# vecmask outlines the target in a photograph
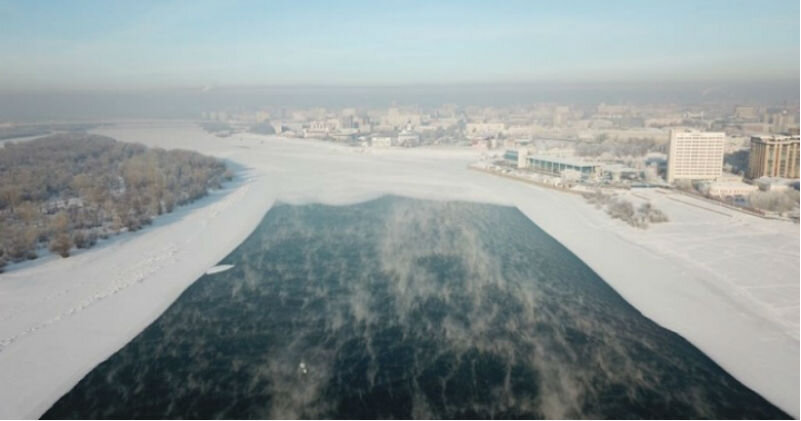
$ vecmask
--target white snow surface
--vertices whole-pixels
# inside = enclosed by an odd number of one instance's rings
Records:
[[[572,251],[645,316],[685,337],[739,380],[796,418],[799,414],[799,228],[796,224],[757,218],[674,193],[645,189],[625,194],[634,202],[648,200],[668,215],[671,221],[644,230],[633,228],[586,203],[582,197],[467,169],[467,164],[477,159],[480,151],[455,148],[366,150],[319,142],[254,135],[219,138],[206,133],[189,122],[135,122],[96,130],[118,140],[168,148],[189,149],[228,160],[239,168],[237,179],[223,190],[157,220],[154,225],[136,233],[122,235],[66,259],[52,257],[14,267],[0,276],[0,418],[37,418],[93,368],[118,350],[161,314],[189,285],[218,263],[250,234],[274,202],[348,204],[390,194],[441,200],[466,200],[517,206],[530,219]]]

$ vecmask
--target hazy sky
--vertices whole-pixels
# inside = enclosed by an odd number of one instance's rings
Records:
[[[0,0],[0,89],[64,89],[313,84],[330,85],[394,85],[429,83],[560,81],[627,81],[799,79],[799,1],[532,1],[270,1],[74,1]]]

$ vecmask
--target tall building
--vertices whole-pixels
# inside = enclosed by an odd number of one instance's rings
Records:
[[[670,130],[670,142],[668,158],[667,181],[672,182],[679,179],[696,180],[711,180],[720,177],[722,173],[725,137],[723,132],[704,132],[692,130]]]
[[[747,178],[756,179],[763,176],[771,177],[790,178],[799,178],[799,136],[752,136],[751,141]]]
[[[529,164],[528,157],[528,151],[526,148],[522,148],[518,150],[518,154],[517,167],[519,169],[523,169],[528,168]]]

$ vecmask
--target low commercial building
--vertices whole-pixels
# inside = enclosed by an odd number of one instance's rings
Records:
[[[512,162],[518,167],[524,167],[532,171],[553,176],[560,176],[565,172],[576,172],[580,174],[582,178],[588,178],[597,176],[601,174],[601,164],[588,162],[570,158],[536,155],[529,155],[524,159],[528,162],[523,166],[519,163],[520,153],[515,150],[507,150],[504,155],[505,159]]]
[[[749,184],[739,181],[717,181],[709,184],[707,192],[709,196],[719,198],[744,197],[759,189],[756,185]]]
[[[393,145],[393,141],[392,137],[385,136],[383,137],[373,137],[371,141],[371,143],[372,147],[381,148],[388,148],[392,146]]]
[[[606,164],[608,165],[603,165],[602,170],[604,177],[616,182],[623,180],[632,180],[640,178],[642,171],[635,168],[628,167],[624,165],[620,164]]]

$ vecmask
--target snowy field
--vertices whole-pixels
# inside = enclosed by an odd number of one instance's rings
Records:
[[[96,131],[119,140],[169,148],[190,149],[229,160],[240,168],[237,182],[188,207],[183,207],[140,232],[117,237],[67,259],[51,258],[12,267],[0,279],[0,418],[36,418],[92,368],[115,352],[163,312],[187,286],[216,264],[246,238],[274,202],[347,204],[390,193],[430,199],[458,199],[513,205],[577,255],[646,316],[685,337],[741,381],[793,416],[799,417],[799,225],[753,217],[680,195],[656,190],[640,190],[626,194],[634,202],[648,200],[668,215],[670,223],[653,225],[647,230],[632,228],[588,204],[580,197],[467,169],[467,164],[477,159],[481,152],[461,149],[363,150],[314,141],[287,140],[251,134],[219,139],[190,124],[162,122],[119,125]]]

